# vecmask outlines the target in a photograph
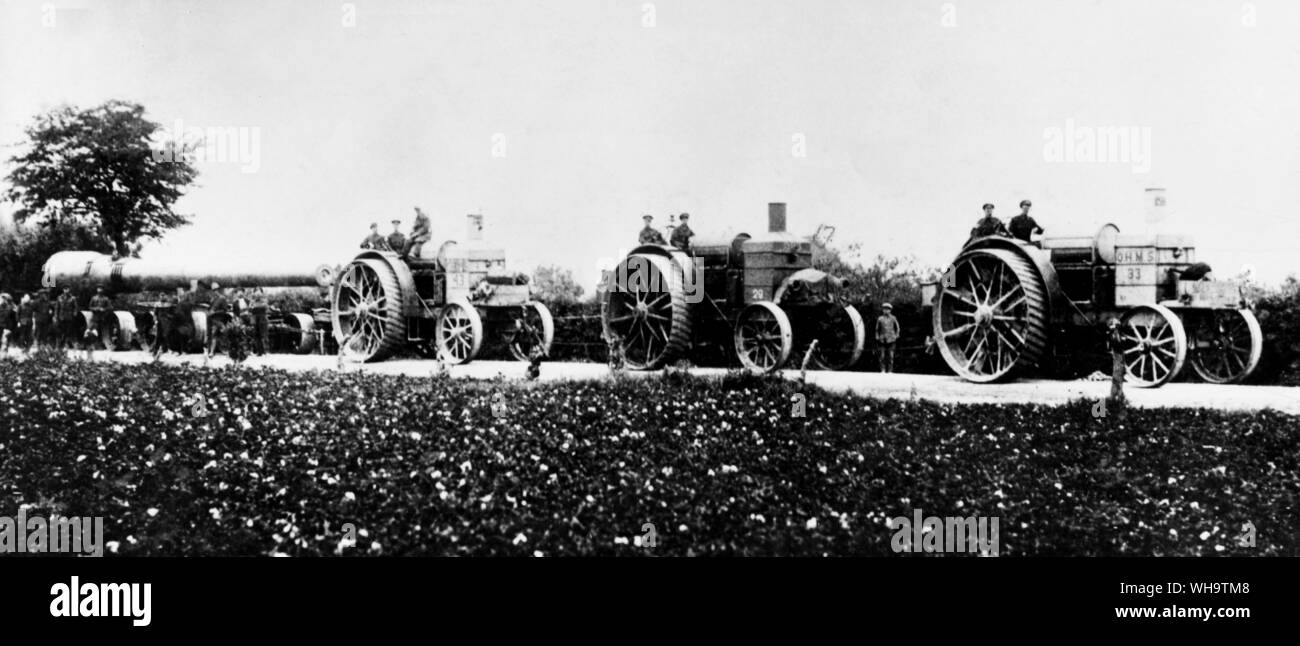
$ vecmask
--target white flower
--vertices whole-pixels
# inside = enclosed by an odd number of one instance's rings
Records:
[[[346,502],[352,502],[356,500],[356,496],[353,492],[349,491],[344,493],[343,500]]]
[[[152,508],[147,509],[147,514],[151,517],[152,517],[156,516],[159,512],[158,508],[154,508],[150,507]]]
[[[818,523],[816,518],[812,518],[807,521],[806,526],[807,529],[816,529]]]

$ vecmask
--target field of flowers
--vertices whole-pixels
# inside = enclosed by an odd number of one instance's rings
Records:
[[[1132,410],[1095,420],[1090,401],[1065,407],[944,405],[913,401],[878,401],[805,387],[806,417],[792,415],[797,383],[739,376],[711,380],[670,373],[661,378],[548,384],[119,364],[43,358],[22,362],[0,359],[0,515],[14,516],[21,503],[33,514],[104,516],[108,553],[123,555],[890,555],[888,519],[920,509],[928,516],[999,516],[1001,555],[1300,555],[1300,419],[1273,413],[1241,414],[1179,410]],[[1256,547],[1242,547],[1237,539],[1248,520],[1258,529]],[[655,547],[641,544],[647,523],[655,527]]]

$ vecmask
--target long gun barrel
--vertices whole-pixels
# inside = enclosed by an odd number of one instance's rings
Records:
[[[328,266],[323,265],[311,271],[267,267],[261,268],[238,267],[231,263],[157,261],[142,259],[125,259],[115,260],[103,253],[80,251],[67,251],[53,254],[44,265],[42,282],[45,287],[102,287],[115,292],[169,291],[179,287],[189,287],[196,283],[218,283],[223,286],[236,287],[282,287],[329,286],[332,274]]]

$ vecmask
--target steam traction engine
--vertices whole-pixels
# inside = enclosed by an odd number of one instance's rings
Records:
[[[625,363],[633,369],[658,369],[693,351],[707,346],[729,348],[744,367],[770,372],[781,368],[794,352],[799,356],[816,340],[811,359],[817,368],[844,369],[859,361],[865,342],[865,326],[859,313],[840,299],[841,280],[811,267],[812,242],[785,232],[785,203],[769,204],[769,232],[754,237],[744,233],[715,238],[697,237],[689,251],[661,245],[641,245],[628,254],[607,276],[603,284],[602,319],[606,335],[621,349]]]
[[[1173,235],[1121,235],[1117,227],[1107,223],[1094,237],[1044,238],[1039,246],[1000,236],[973,239],[965,245],[943,277],[932,300],[934,338],[946,363],[957,375],[972,382],[991,382],[1009,378],[1043,362],[1055,367],[1115,337],[1126,366],[1126,381],[1140,387],[1157,387],[1177,377],[1187,363],[1201,379],[1213,383],[1236,383],[1248,377],[1259,363],[1263,337],[1255,316],[1246,306],[1238,283],[1205,279],[1208,267],[1195,264],[1195,250],[1189,237]]]
[[[527,277],[506,274],[504,250],[484,246],[481,241],[482,216],[469,215],[469,239],[463,246],[451,240],[438,247],[426,243],[415,258],[405,259],[388,251],[366,251],[356,256],[337,276],[331,296],[331,323],[342,354],[355,361],[380,361],[406,346],[425,357],[437,356],[448,363],[461,364],[477,357],[487,337],[502,343],[516,359],[528,360],[534,353],[549,354],[555,328],[548,308],[532,299]]]

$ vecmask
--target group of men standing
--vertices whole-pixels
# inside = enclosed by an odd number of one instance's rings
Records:
[[[16,347],[28,352],[41,347],[69,349],[79,346],[89,351],[107,336],[113,334],[114,308],[112,300],[100,286],[85,304],[90,314],[89,322],[82,316],[83,309],[70,288],[64,287],[56,299],[51,300],[46,289],[22,296],[17,302],[8,294],[0,293],[0,353]],[[251,293],[243,290],[224,290],[214,282],[200,287],[207,295],[177,287],[175,295],[164,293],[152,304],[154,344],[151,349],[155,357],[166,351],[183,352],[193,334],[193,312],[201,302],[208,302],[208,343],[204,352],[210,356],[215,351],[227,325],[236,318],[252,329],[253,352],[260,355],[270,351],[269,332],[269,302],[264,290],[258,286]]]
[[[111,303],[101,288],[89,299],[88,308],[92,313],[90,325],[86,326],[77,300],[69,288],[64,287],[57,298],[51,299],[50,292],[44,289],[22,296],[17,302],[8,294],[0,294],[0,352],[15,348],[29,351],[42,347],[69,348],[92,338],[97,338],[108,331],[112,310]]]
[[[653,227],[653,216],[648,214],[642,216],[644,226],[638,237],[639,244],[650,244],[669,245],[684,250],[689,250],[691,245],[690,240],[695,234],[688,225],[689,213],[683,213],[676,217],[680,222],[671,228],[670,239],[666,242],[661,232]]]
[[[431,221],[425,213],[418,207],[414,208],[416,215],[411,234],[409,238],[401,232],[401,219],[392,219],[393,231],[386,237],[380,234],[378,223],[370,223],[370,233],[359,246],[363,249],[393,252],[405,258],[418,257],[424,244],[431,240]]]
[[[175,297],[164,293],[154,304],[155,343],[152,350],[155,358],[164,352],[180,352],[185,348],[193,334],[193,313],[205,295],[208,305],[206,355],[211,357],[223,340],[228,325],[237,320],[246,327],[250,327],[253,353],[262,356],[270,351],[269,332],[269,302],[264,290],[260,286],[251,291],[223,289],[217,282],[204,285],[209,291],[206,295],[177,288]]]

